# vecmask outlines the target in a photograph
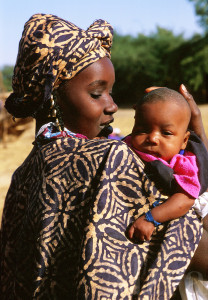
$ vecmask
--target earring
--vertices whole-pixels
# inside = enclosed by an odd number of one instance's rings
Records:
[[[51,102],[48,116],[49,118],[57,116],[56,115],[56,110],[54,108],[55,102],[53,98],[53,95],[51,95],[50,104]]]
[[[55,122],[56,126],[60,132],[62,130],[60,124],[59,120],[57,116],[57,110],[55,108],[55,102],[52,94],[51,97],[50,101],[51,103],[49,112],[48,117],[49,118],[55,118]]]

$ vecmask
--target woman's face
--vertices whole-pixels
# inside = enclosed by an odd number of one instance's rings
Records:
[[[63,84],[58,91],[58,103],[63,113],[64,125],[70,130],[76,133],[79,133],[84,135],[91,139],[96,137],[104,127],[109,125],[114,120],[113,115],[118,109],[112,98],[112,90],[115,78],[114,68],[109,58],[105,57],[97,61],[82,71],[72,79]]]

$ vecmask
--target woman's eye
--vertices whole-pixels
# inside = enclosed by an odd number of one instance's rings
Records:
[[[93,93],[90,94],[93,99],[97,99],[102,95],[100,94],[91,94]]]

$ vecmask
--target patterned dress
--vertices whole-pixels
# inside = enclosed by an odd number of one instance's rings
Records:
[[[1,270],[2,300],[19,299],[86,299],[90,300],[107,299],[123,300],[134,299],[144,299],[159,300],[174,299],[174,293],[192,257],[201,237],[202,229],[201,222],[192,209],[183,217],[159,226],[154,233],[150,242],[138,243],[130,241],[126,236],[126,231],[130,223],[143,213],[148,211],[156,200],[164,201],[168,197],[161,194],[143,171],[144,165],[140,159],[122,141],[108,140],[89,140],[66,137],[52,141],[40,147],[35,146],[30,154],[21,166],[15,171],[6,199],[2,222],[1,249]]]

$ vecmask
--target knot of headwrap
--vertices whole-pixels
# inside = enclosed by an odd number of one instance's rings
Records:
[[[79,72],[97,60],[106,56],[110,58],[110,50],[112,43],[113,30],[110,24],[103,20],[96,20],[86,31],[81,29],[72,23],[64,20],[56,16],[47,14],[35,14],[26,22],[19,45],[19,49],[12,82],[13,92],[7,99],[5,105],[6,109],[15,117],[26,117],[31,116],[36,117],[39,111],[43,108],[45,103],[51,98],[51,94],[53,90],[58,88],[61,82],[73,78]]]

